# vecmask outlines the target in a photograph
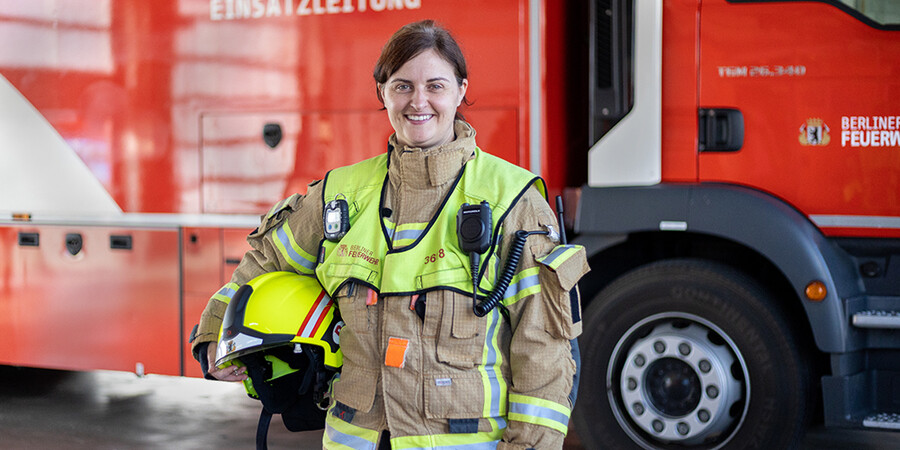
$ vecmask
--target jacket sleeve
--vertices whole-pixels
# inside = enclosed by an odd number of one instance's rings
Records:
[[[584,249],[579,246],[564,246],[547,235],[533,235],[527,239],[517,272],[503,302],[509,311],[512,334],[509,352],[512,381],[508,398],[508,425],[498,449],[562,448],[574,399],[573,389],[576,366],[571,342],[581,333],[580,310],[576,283],[588,270]],[[515,230],[548,231],[549,227],[558,234],[559,229],[552,210],[536,189],[529,189],[504,221],[503,253],[508,251]]]
[[[261,219],[260,226],[249,235],[247,239],[252,249],[245,254],[233,273],[231,279],[210,298],[203,312],[191,341],[194,357],[198,358],[198,347],[205,342],[215,342],[228,304],[239,287],[250,280],[265,273],[275,271],[290,271],[303,274],[314,274],[318,246],[323,235],[322,214],[322,183],[315,182],[310,184],[306,195],[295,194],[275,204]]]

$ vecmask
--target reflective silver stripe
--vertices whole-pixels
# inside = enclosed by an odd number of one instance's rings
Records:
[[[505,300],[511,298],[515,296],[521,291],[534,286],[539,285],[539,274],[535,274],[521,279],[514,284],[510,284],[504,294],[503,299]]]
[[[278,227],[276,230],[276,235],[286,252],[293,262],[307,269],[311,272],[315,270],[315,261],[310,261],[298,254],[293,247],[286,233],[282,227]]]
[[[288,199],[282,199],[284,200],[278,202],[274,205],[273,206],[267,214],[266,217],[271,217],[281,209],[281,208]]]
[[[218,292],[212,296],[212,299],[215,299],[229,304],[233,297],[236,293],[236,289],[228,286],[238,286],[234,283],[229,282],[224,286]]]
[[[569,422],[569,417],[565,414],[559,412],[552,409],[530,404],[511,402],[509,406],[510,410],[510,413],[516,413],[533,417],[543,418],[557,422],[567,427]]]
[[[468,444],[461,445],[457,444],[451,445],[434,447],[437,449],[459,449],[482,450],[495,450],[500,442],[498,441],[489,441],[485,442]]]
[[[326,422],[326,428],[325,432],[330,440],[336,443],[347,446],[354,449],[361,450],[375,450],[376,444],[359,437],[343,433],[330,426],[329,427]]]
[[[556,248],[549,254],[543,258],[541,258],[540,263],[547,266],[552,266],[553,262],[560,256],[567,251],[576,247],[572,245],[561,245]]]
[[[501,388],[498,370],[498,352],[494,345],[495,336],[500,314],[496,308],[490,312],[490,319],[491,323],[488,327],[488,334],[486,338],[485,343],[488,349],[485,364],[485,368],[490,384],[491,393],[489,414],[494,417],[501,416],[500,408],[501,406]]]
[[[424,230],[407,229],[409,230],[402,230],[396,233],[396,236],[391,236],[396,240],[414,240],[421,236]]]
[[[892,229],[900,228],[900,217],[884,216],[865,216],[843,215],[809,215],[810,219],[819,227],[836,227],[859,228]]]
[[[485,442],[466,444],[457,444],[439,445],[432,447],[418,447],[411,448],[409,447],[403,449],[405,450],[442,450],[440,449],[449,450],[453,449],[474,450],[494,450],[498,447],[499,441],[489,441]]]

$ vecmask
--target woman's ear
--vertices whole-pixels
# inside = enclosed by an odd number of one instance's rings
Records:
[[[383,106],[384,104],[384,99],[383,90],[384,84],[376,82],[376,95],[380,103],[381,102]]]
[[[464,78],[460,84],[459,89],[460,92],[459,97],[457,104],[457,107],[459,107],[465,97],[467,89],[468,84],[468,80]]]

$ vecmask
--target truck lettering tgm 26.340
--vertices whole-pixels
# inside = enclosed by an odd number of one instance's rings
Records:
[[[618,0],[575,2],[532,0],[394,0],[338,1],[180,0],[151,2],[60,0],[0,3],[0,330],[0,364],[80,370],[105,369],[198,376],[185,339],[209,297],[225,282],[247,248],[244,238],[270,207],[335,167],[381,153],[390,127],[375,96],[371,72],[382,42],[404,23],[433,17],[457,36],[470,62],[469,106],[463,112],[478,131],[479,147],[544,176],[553,194],[565,193],[570,240],[586,246],[593,271],[580,284],[584,309],[583,368],[574,422],[585,447],[704,448],[784,448],[797,444],[810,421],[838,427],[897,429],[900,406],[900,95],[900,5],[891,1]]]

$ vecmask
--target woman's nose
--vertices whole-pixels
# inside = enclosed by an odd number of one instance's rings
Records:
[[[428,102],[427,94],[423,89],[418,89],[414,91],[411,101],[411,104],[415,109],[420,110],[425,108]]]

